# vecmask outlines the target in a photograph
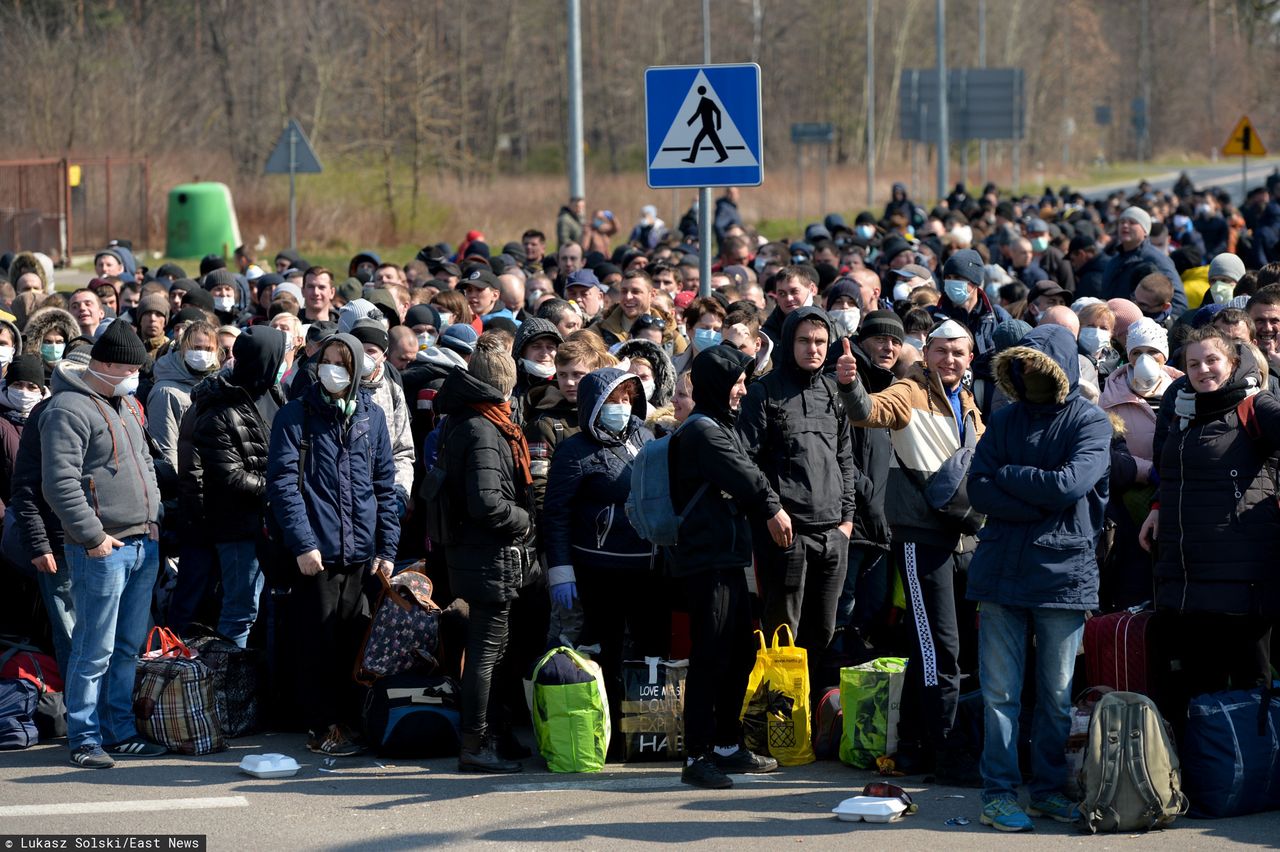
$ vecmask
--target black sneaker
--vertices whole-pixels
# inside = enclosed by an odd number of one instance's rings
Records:
[[[740,746],[732,755],[723,756],[713,751],[710,756],[716,767],[726,774],[762,774],[772,772],[778,768],[778,762],[774,758],[755,754],[745,747]]]
[[[135,736],[117,743],[105,746],[106,752],[112,755],[144,757],[154,757],[167,754],[168,750],[165,746],[150,742],[138,736]]]
[[[358,744],[338,725],[331,725],[322,738],[313,732],[307,743],[307,747],[311,752],[333,757],[348,757],[357,755],[364,751],[363,747]]]
[[[102,769],[114,767],[115,762],[103,749],[99,744],[87,744],[79,747],[71,751],[70,762],[74,765],[86,768]]]
[[[691,764],[687,763],[682,769],[681,782],[706,789],[728,789],[733,787],[733,780],[710,759],[706,756],[695,759]]]

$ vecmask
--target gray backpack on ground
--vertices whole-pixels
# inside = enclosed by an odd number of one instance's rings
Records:
[[[1180,789],[1180,766],[1164,721],[1152,701],[1145,696],[1130,692],[1112,692],[1103,696],[1096,705],[1090,722],[1088,744],[1080,779],[1085,798],[1078,807],[1087,831],[1128,832],[1166,827],[1187,810],[1187,800]]]

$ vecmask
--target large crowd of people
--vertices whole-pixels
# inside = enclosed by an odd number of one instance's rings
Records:
[[[70,761],[86,768],[165,750],[138,735],[131,706],[135,658],[150,626],[208,624],[239,645],[269,641],[288,650],[310,749],[333,758],[359,752],[359,691],[351,676],[377,574],[424,559],[438,600],[466,608],[460,769],[513,773],[527,754],[512,731],[528,666],[553,646],[595,647],[611,704],[621,695],[622,660],[688,650],[685,782],[727,788],[732,773],[770,771],[777,763],[744,747],[739,716],[754,656],[753,627],[789,626],[807,652],[815,691],[842,665],[891,653],[910,657],[895,764],[899,771],[983,787],[983,822],[1008,831],[1030,827],[1030,815],[1074,819],[1064,759],[1074,669],[1087,614],[1147,605],[1178,621],[1187,679],[1199,692],[1269,679],[1267,646],[1280,592],[1266,565],[1280,540],[1275,457],[1280,444],[1280,210],[1277,175],[1240,201],[1190,183],[1088,200],[1065,188],[1032,198],[956,190],[928,211],[897,185],[883,213],[830,214],[789,241],[767,241],[743,220],[732,188],[714,206],[714,245],[698,246],[696,210],[671,229],[647,206],[628,233],[613,214],[572,198],[557,214],[553,244],[535,227],[499,246],[477,231],[393,261],[362,251],[339,271],[308,263],[298,252],[205,257],[194,275],[171,263],[145,269],[123,239],[97,252],[94,280],[71,294],[56,293],[49,258],[28,251],[0,258],[0,496],[13,610],[44,618],[66,685]],[[635,460],[647,442],[671,434],[672,505],[683,522],[677,545],[659,548],[637,534],[626,511]],[[1019,716],[1026,677],[1035,677],[1029,810],[1017,805]],[[957,707],[965,680],[982,685],[986,735],[979,754],[957,734]],[[432,470],[445,473],[430,505],[421,488]],[[708,296],[699,278],[702,253],[714,255]],[[425,533],[430,511],[444,524],[438,542]]]

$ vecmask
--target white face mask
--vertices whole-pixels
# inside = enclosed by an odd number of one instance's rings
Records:
[[[1110,339],[1110,333],[1105,329],[1094,327],[1082,327],[1079,334],[1079,341],[1088,352],[1096,354],[1109,345]]]
[[[20,412],[25,418],[35,406],[43,399],[43,393],[38,390],[28,390],[10,387],[6,389],[6,396],[11,408]]]
[[[187,366],[192,370],[200,373],[207,372],[215,366],[215,353],[210,351],[200,350],[188,350],[184,355],[184,360]]]
[[[5,366],[9,365],[12,362],[15,352],[14,346],[0,345],[0,365]]]
[[[435,345],[436,341],[436,337],[429,332],[423,332],[418,335],[418,340],[419,350],[427,349]]]
[[[86,371],[93,375],[101,381],[112,385],[111,397],[120,397],[135,394],[139,383],[139,376],[137,372],[123,378],[86,368]]]
[[[522,364],[529,375],[542,379],[548,379],[555,375],[555,368],[554,363],[545,365],[526,359],[521,359]]]
[[[439,311],[441,323],[439,330],[442,334],[449,325],[453,324],[454,316],[452,313],[444,311]]]
[[[361,368],[361,376],[363,380],[368,380],[374,376],[378,371],[382,363],[382,356],[375,356],[365,352]]]
[[[811,289],[806,299],[802,305],[802,307],[811,307],[814,303],[814,295]]]
[[[325,390],[332,394],[339,394],[350,386],[350,374],[342,365],[321,364],[316,372]]]
[[[848,337],[853,335],[857,330],[860,320],[860,311],[856,308],[829,311],[829,316],[834,324],[837,337]]]
[[[1150,355],[1145,353],[1140,355],[1132,367],[1130,375],[1130,387],[1137,393],[1141,395],[1149,394],[1156,389],[1164,373],[1158,362]]]
[[[224,312],[229,312],[235,307],[235,296],[222,296],[220,297],[214,297],[213,301],[215,311]]]
[[[646,401],[651,400],[655,391],[655,383],[653,379],[642,378],[641,382]]]
[[[900,281],[893,287],[893,299],[896,301],[903,301],[909,298],[912,288],[910,283],[906,281]]]

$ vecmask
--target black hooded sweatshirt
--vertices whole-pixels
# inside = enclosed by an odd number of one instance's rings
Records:
[[[276,379],[287,348],[287,335],[276,329],[262,325],[246,328],[233,345],[234,364],[229,374],[223,371],[198,384],[192,394],[192,407],[183,420],[178,447],[180,528],[213,542],[254,540],[263,528],[268,449],[273,418],[284,401]]]
[[[802,369],[795,363],[793,342],[800,323],[817,320],[826,327],[829,341],[836,339],[826,313],[817,307],[800,307],[785,317],[781,342],[774,356],[775,369],[753,385],[743,402],[737,428],[755,463],[760,466],[791,517],[797,531],[821,531],[854,519],[855,490],[859,475],[853,460],[849,425],[834,379],[824,374],[822,367],[812,371]]]
[[[734,427],[738,414],[729,407],[729,392],[744,373],[749,375],[755,361],[734,347],[721,344],[699,353],[692,363],[691,374],[695,407],[689,421],[672,437],[672,500],[675,510],[681,513],[702,484],[710,485],[686,516],[674,554],[673,573],[680,576],[725,569],[742,569],[752,563],[751,515],[760,523],[774,516],[781,508],[781,502],[750,458]]]

